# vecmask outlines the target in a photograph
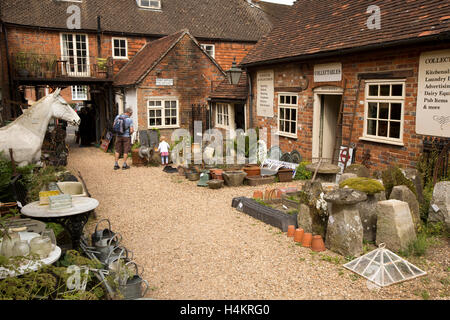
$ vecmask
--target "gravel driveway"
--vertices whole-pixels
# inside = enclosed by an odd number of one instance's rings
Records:
[[[309,249],[295,245],[292,239],[274,228],[237,211],[231,207],[232,198],[239,196],[251,197],[256,187],[225,188],[220,190],[202,188],[178,175],[164,173],[161,167],[132,167],[129,171],[113,170],[113,156],[95,148],[81,148],[71,146],[68,169],[74,172],[80,171],[93,197],[99,200],[100,205],[96,211],[98,219],[107,218],[111,220],[113,230],[122,234],[123,244],[134,252],[136,262],[145,268],[144,278],[149,281],[151,289],[146,297],[157,299],[354,299],[422,299],[417,292],[425,285],[418,279],[378,290],[368,288],[366,280],[343,268],[344,258],[328,251],[316,255]],[[442,256],[435,259],[446,266],[448,276],[448,243]],[[84,231],[90,235],[95,224],[90,222]],[[442,299],[437,291],[431,298]],[[292,183],[277,186],[296,185]]]

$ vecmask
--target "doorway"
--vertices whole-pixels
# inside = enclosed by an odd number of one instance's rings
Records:
[[[235,129],[241,129],[245,131],[246,127],[245,126],[245,105],[243,104],[234,104],[235,114]]]
[[[332,163],[333,159],[334,147],[338,148],[342,144],[342,139],[340,136],[336,141],[336,132],[338,119],[342,96],[342,89],[335,87],[328,87],[315,90],[314,99],[313,141],[313,155],[312,157],[314,162],[322,159],[323,162]]]

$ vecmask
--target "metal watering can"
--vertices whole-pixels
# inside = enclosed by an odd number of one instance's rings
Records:
[[[107,219],[101,219],[97,224],[94,232],[91,236],[91,240],[92,246],[96,246],[96,243],[100,242],[99,245],[101,246],[105,246],[107,241],[111,238],[114,237],[115,233],[111,230],[111,224],[109,220]],[[99,224],[104,221],[107,221],[108,223],[109,228],[108,229],[104,229],[100,232],[98,229]]]
[[[111,254],[114,250],[116,250],[120,243],[122,239],[122,236],[118,233],[115,234],[115,235],[107,240],[100,240],[95,243],[95,248],[97,259],[104,264],[105,264],[107,259]]]
[[[144,272],[143,266],[141,272],[139,275],[138,267],[136,263],[132,261],[125,264],[125,268],[129,269],[128,268],[129,265],[134,265],[135,269],[135,274],[130,277],[127,272],[121,272],[120,263],[119,265],[118,280],[118,284],[119,290],[126,300],[130,300],[142,298],[147,292],[149,288],[148,282],[142,278],[143,270]],[[142,283],[144,283],[146,287],[143,293],[142,291]]]
[[[119,269],[117,265],[120,261],[122,259],[127,262],[129,262],[133,260],[134,254],[132,251],[122,246],[118,246],[111,251],[110,252],[105,260],[104,264],[111,270],[114,271]],[[131,252],[131,256],[129,255]]]

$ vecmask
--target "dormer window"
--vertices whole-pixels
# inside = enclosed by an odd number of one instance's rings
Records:
[[[159,0],[137,0],[138,6],[142,8],[153,9],[161,9],[161,1]]]

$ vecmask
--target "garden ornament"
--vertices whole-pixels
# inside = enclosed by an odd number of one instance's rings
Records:
[[[210,180],[209,178],[209,174],[206,172],[204,172],[200,174],[200,179],[197,185],[198,186],[203,187],[207,187],[208,185],[208,181]]]
[[[47,128],[49,123],[52,118],[62,119],[76,125],[80,124],[80,118],[72,108],[60,95],[60,88],[53,93],[44,97],[25,110],[23,114],[14,121],[0,129],[0,150],[4,156],[9,154],[9,149],[13,149],[13,157],[20,167],[35,163],[39,163],[41,158],[41,149]]]

